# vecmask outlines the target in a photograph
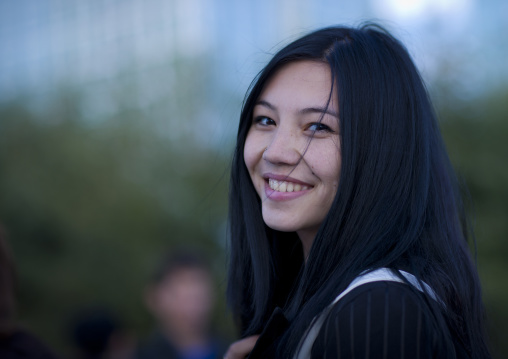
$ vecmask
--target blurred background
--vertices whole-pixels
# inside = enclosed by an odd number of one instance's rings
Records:
[[[337,24],[354,25],[371,19],[385,26],[405,43],[420,69],[436,106],[452,161],[471,191],[476,233],[478,269],[482,280],[494,358],[508,358],[508,281],[508,65],[508,2],[501,0],[268,0],[246,1],[206,0],[1,0],[0,5],[0,219],[17,264],[18,320],[62,357],[72,356],[76,348],[71,335],[79,314],[96,307],[112,313],[125,338],[133,342],[148,335],[155,325],[143,301],[143,291],[162,254],[184,245],[207,254],[213,274],[216,303],[212,318],[214,330],[227,339],[235,336],[224,302],[226,259],[226,224],[228,173],[241,102],[251,80],[279,47],[315,28]]]

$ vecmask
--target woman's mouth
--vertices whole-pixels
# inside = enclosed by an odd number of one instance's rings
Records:
[[[278,192],[295,192],[307,190],[311,187],[288,181],[282,181],[269,178],[268,180],[268,184],[270,188],[271,189]]]

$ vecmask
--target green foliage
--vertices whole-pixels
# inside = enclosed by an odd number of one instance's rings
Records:
[[[473,204],[477,250],[478,269],[483,285],[489,332],[496,357],[508,357],[508,343],[505,339],[505,335],[508,331],[508,310],[506,306],[508,299],[508,287],[506,279],[508,272],[508,196],[508,122],[506,116],[508,112],[508,91],[497,92],[486,98],[465,104],[444,108],[440,111],[443,131],[452,161],[459,173],[464,179],[469,189]]]
[[[71,320],[78,310],[93,305],[102,305],[113,309],[127,327],[142,336],[152,325],[142,302],[142,291],[148,277],[163,253],[174,247],[196,247],[207,253],[217,270],[219,306],[223,306],[225,256],[224,252],[227,185],[226,160],[212,151],[203,151],[188,141],[182,152],[182,143],[167,140],[148,127],[142,127],[134,121],[115,119],[91,126],[84,121],[77,110],[76,99],[65,99],[64,103],[57,104],[45,115],[33,115],[17,104],[0,108],[0,222],[6,227],[15,257],[19,276],[19,316],[21,321],[55,347],[68,353],[68,331]],[[216,314],[226,331],[228,323],[224,312]]]
[[[75,311],[93,304],[102,304],[113,309],[129,329],[139,336],[146,334],[153,324],[142,303],[142,291],[147,279],[163,252],[181,245],[198,247],[208,254],[216,269],[218,308],[214,316],[221,330],[231,332],[230,320],[225,320],[225,229],[229,151],[227,137],[222,148],[212,149],[201,142],[208,134],[196,134],[198,110],[188,103],[177,110],[163,106],[142,111],[125,101],[113,117],[93,122],[86,119],[80,108],[80,96],[65,95],[44,113],[34,114],[18,103],[0,107],[0,222],[6,227],[15,256],[19,275],[18,310],[21,321],[62,353],[69,353],[68,326]],[[439,113],[445,138],[453,164],[468,185],[474,206],[479,270],[482,281],[492,344],[497,357],[508,356],[508,345],[503,336],[508,330],[508,287],[504,278],[508,272],[508,205],[508,144],[508,124],[504,114],[508,113],[508,92],[504,91],[469,103],[451,102],[441,99]],[[169,115],[167,128],[178,130],[177,134],[160,130],[160,123],[151,123],[150,112]],[[170,101],[181,102],[187,96],[201,103],[203,94],[195,93],[191,86]],[[180,120],[186,116],[193,118],[188,123]]]

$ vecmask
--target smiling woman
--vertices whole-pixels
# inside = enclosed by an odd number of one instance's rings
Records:
[[[226,358],[319,358],[323,357],[396,358],[489,358],[484,338],[481,293],[478,277],[467,247],[468,228],[457,186],[425,88],[413,63],[404,47],[387,32],[373,25],[360,28],[333,27],[316,31],[293,42],[278,52],[259,75],[248,93],[241,115],[230,184],[230,215],[231,251],[228,297],[243,338],[230,346]]]

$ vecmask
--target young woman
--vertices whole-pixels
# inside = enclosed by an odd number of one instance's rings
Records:
[[[241,116],[230,183],[230,207],[231,251],[228,297],[243,338],[229,347],[228,358],[285,358],[483,358],[489,356],[483,333],[483,311],[478,276],[467,249],[468,228],[457,186],[429,99],[419,74],[403,45],[380,27],[369,25],[359,28],[335,27],[318,30],[295,41],[278,52],[258,76],[246,98]]]

